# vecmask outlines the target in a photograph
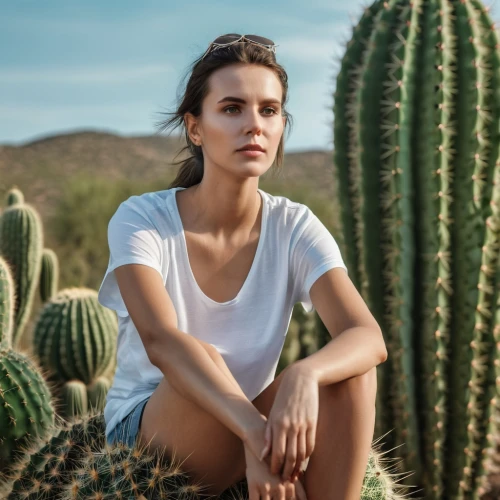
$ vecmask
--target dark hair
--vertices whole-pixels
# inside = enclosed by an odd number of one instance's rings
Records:
[[[288,96],[288,75],[282,66],[276,62],[275,55],[272,51],[252,43],[235,43],[226,47],[219,48],[209,53],[203,60],[201,55],[189,68],[184,79],[190,74],[182,99],[175,112],[160,114],[174,115],[170,118],[157,123],[157,135],[174,124],[174,129],[180,126],[184,127],[184,133],[187,145],[180,150],[178,154],[187,149],[193,155],[184,160],[172,163],[176,165],[181,164],[176,177],[168,187],[189,187],[201,182],[203,177],[204,169],[202,148],[191,141],[185,125],[184,118],[185,113],[190,112],[196,117],[200,116],[202,108],[202,103],[209,90],[207,81],[210,75],[219,69],[233,64],[240,63],[261,65],[273,70],[281,82],[282,88],[282,114],[286,116],[285,129],[289,131],[289,122],[293,117],[284,109]],[[278,147],[275,160],[277,169],[282,167],[284,155],[284,146],[283,133]]]

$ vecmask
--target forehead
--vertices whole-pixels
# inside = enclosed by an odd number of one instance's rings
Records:
[[[222,98],[229,95],[241,97],[245,99],[260,99],[271,98],[282,99],[282,87],[280,81],[274,71],[263,66],[257,65],[235,64],[220,69],[214,72],[209,79],[209,92],[206,99],[215,103]]]

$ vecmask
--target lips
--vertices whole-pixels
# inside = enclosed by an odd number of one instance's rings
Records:
[[[264,152],[264,150],[261,146],[257,145],[249,145],[237,150],[238,151],[259,151]]]

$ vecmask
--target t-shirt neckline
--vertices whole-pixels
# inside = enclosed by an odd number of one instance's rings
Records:
[[[257,189],[261,196],[263,205],[262,209],[261,230],[258,244],[255,256],[248,274],[245,281],[236,296],[231,300],[224,302],[218,302],[213,300],[204,293],[199,286],[194,276],[189,260],[184,230],[177,203],[176,196],[177,191],[187,189],[184,187],[175,187],[171,189],[171,205],[177,221],[182,248],[182,258],[184,259],[189,277],[199,296],[207,303],[217,307],[222,307],[232,305],[240,301],[241,297],[245,294],[247,289],[251,286],[251,282],[256,272],[256,269],[259,265],[266,235],[268,206],[264,192],[259,188]]]

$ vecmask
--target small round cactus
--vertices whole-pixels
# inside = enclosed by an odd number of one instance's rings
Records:
[[[109,379],[110,371],[116,363],[116,340],[118,329],[116,315],[110,310],[98,303],[96,291],[86,287],[78,288],[74,287],[61,290],[45,304],[34,327],[34,349],[42,365],[50,372],[50,378],[57,386],[57,394],[62,400],[61,414],[67,417],[83,414],[91,407],[97,410],[103,410],[105,402],[105,396],[110,385]]]

